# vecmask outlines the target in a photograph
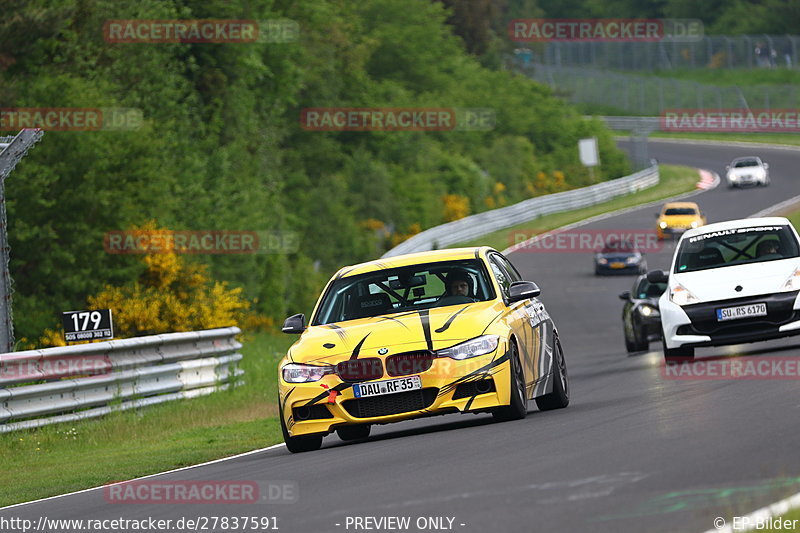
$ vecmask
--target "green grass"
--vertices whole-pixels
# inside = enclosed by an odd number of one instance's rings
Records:
[[[245,338],[241,366],[245,371],[245,385],[229,391],[223,391],[203,397],[117,413],[99,419],[47,426],[37,429],[0,434],[0,455],[4,461],[0,473],[0,506],[33,500],[229,456],[282,442],[276,407],[277,387],[277,363],[295,338],[289,335],[260,333]]]
[[[640,75],[651,75],[655,77],[685,80],[722,86],[782,85],[800,85],[800,71],[792,69],[781,68],[771,69],[767,68],[739,69],[716,69],[704,68],[702,69],[690,69],[668,70],[648,72],[635,72]]]
[[[491,233],[479,238],[452,246],[482,246],[486,245],[501,250],[505,249],[515,243],[515,233],[524,233],[527,239],[537,233],[550,230],[597,215],[632,206],[667,198],[694,190],[699,178],[696,170],[688,167],[669,165],[660,165],[661,177],[658,185],[637,193],[623,196],[601,204],[585,208],[567,212],[544,216],[510,228]]]
[[[786,215],[792,223],[793,224],[795,228],[800,228],[800,210],[794,212],[787,215]]]

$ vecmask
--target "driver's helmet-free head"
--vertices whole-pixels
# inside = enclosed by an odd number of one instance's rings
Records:
[[[460,270],[454,270],[449,272],[446,278],[447,293],[451,295],[457,295],[470,296],[472,284],[472,279],[466,271]]]

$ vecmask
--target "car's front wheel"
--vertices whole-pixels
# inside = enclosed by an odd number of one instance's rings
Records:
[[[287,429],[282,415],[279,414],[284,441],[288,450],[293,453],[298,453],[317,450],[321,447],[323,436],[321,435],[295,436],[290,436]]]
[[[509,346],[510,388],[510,396],[509,405],[498,408],[492,412],[494,418],[501,421],[518,420],[526,417],[527,413],[527,399],[523,368],[519,359],[519,352],[515,341],[511,340]]]
[[[562,348],[557,337],[555,339],[555,359],[553,363],[553,388],[552,392],[536,399],[536,404],[540,411],[550,410],[567,407],[569,403],[569,384],[566,364]]]
[[[667,347],[666,342],[662,337],[662,343],[665,360],[668,363],[673,363],[692,360],[694,357],[694,348],[686,347],[682,347],[671,349]]]

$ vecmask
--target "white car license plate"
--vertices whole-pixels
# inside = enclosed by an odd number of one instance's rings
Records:
[[[358,383],[353,385],[354,393],[356,398],[360,398],[376,396],[421,389],[421,380],[419,376],[410,376],[402,378],[368,383]]]
[[[749,305],[724,308],[720,308],[716,310],[717,320],[720,321],[732,320],[751,317],[767,315],[767,310],[766,303],[757,303]]]

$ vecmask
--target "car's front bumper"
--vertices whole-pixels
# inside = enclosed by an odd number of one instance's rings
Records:
[[[486,411],[509,403],[510,393],[510,367],[507,352],[507,344],[501,340],[496,352],[460,361],[448,358],[436,358],[428,370],[419,374],[422,388],[417,390],[358,399],[354,394],[352,384],[343,382],[337,375],[329,375],[317,382],[297,384],[288,383],[280,379],[280,416],[284,417],[290,435],[328,434],[339,426],[357,424],[380,424],[439,414]],[[385,375],[376,382],[397,378]],[[333,396],[331,390],[337,391]]]
[[[659,308],[661,313],[662,327],[667,348],[717,346],[761,341],[800,334],[800,290],[694,304],[681,307],[667,300],[661,300]],[[757,303],[767,303],[767,315],[719,322],[716,318],[716,310],[720,308],[749,305]]]
[[[629,263],[621,263],[622,266],[614,266],[614,263],[602,264],[595,262],[595,272],[598,274],[639,274],[642,270],[641,263],[627,264]]]

